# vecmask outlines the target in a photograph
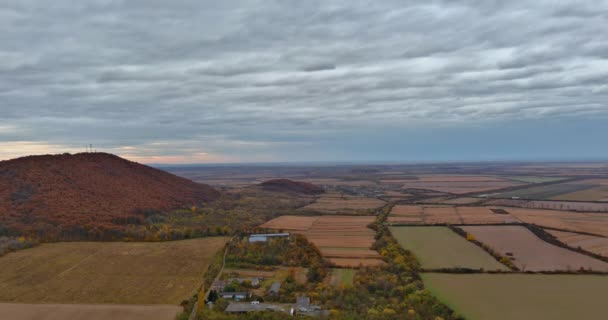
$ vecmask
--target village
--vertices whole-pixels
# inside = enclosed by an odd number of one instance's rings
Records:
[[[210,289],[207,299],[207,308],[216,312],[222,311],[227,314],[244,314],[254,312],[276,312],[291,316],[324,317],[329,315],[329,311],[322,309],[320,305],[314,304],[311,299],[304,291],[307,281],[308,269],[296,266],[271,266],[262,258],[262,264],[248,264],[245,269],[240,262],[235,268],[227,268],[219,275],[219,279],[214,281]],[[242,239],[240,243],[248,247],[260,249],[269,248],[294,241],[290,233],[254,233]]]

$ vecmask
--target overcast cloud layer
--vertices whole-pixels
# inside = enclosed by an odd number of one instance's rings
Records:
[[[85,144],[143,162],[329,161],[380,161],[608,158],[608,1],[271,1],[135,1],[18,1],[0,1],[0,160],[29,154],[83,151]]]

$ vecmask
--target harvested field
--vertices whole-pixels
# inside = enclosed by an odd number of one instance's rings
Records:
[[[324,257],[333,258],[352,258],[353,256],[361,258],[372,258],[374,259],[378,257],[377,251],[367,249],[355,248],[344,247],[340,248],[322,247],[321,252]]]
[[[262,228],[277,229],[295,231],[305,231],[311,228],[312,224],[320,217],[318,216],[281,216],[271,220],[261,225]]]
[[[168,305],[115,305],[59,304],[30,304],[8,303],[0,303],[0,314],[4,319],[19,320],[36,320],[40,319],[51,320],[78,320],[82,319],[93,320],[104,320],[108,319],[125,320],[174,320],[177,313],[181,312],[182,308],[178,306]]]
[[[426,199],[419,202],[423,203],[436,204],[461,205],[466,205],[476,203],[482,201],[483,199],[472,197],[447,198],[443,197],[437,197],[439,198],[434,198]]]
[[[171,304],[178,305],[182,300],[190,298],[200,285],[211,258],[224,246],[228,238],[205,238],[190,240],[148,243],[96,242],[77,242],[44,244],[37,247],[8,254],[0,258],[0,301],[34,303],[103,303],[126,304]]]
[[[371,216],[326,216],[306,217],[308,220],[297,219],[303,217],[291,216],[281,216],[262,225],[263,228],[281,229],[285,230],[284,226],[291,226],[293,231],[303,234],[313,243],[319,248],[324,257],[328,258],[338,266],[351,267],[356,267],[361,263],[364,265],[377,265],[383,263],[380,256],[377,252],[370,249],[374,241],[375,232],[367,227],[370,223],[374,222],[375,217]]]
[[[599,185],[601,186],[596,186],[592,188],[559,195],[551,198],[551,200],[558,200],[581,201],[608,201],[608,185]]]
[[[593,188],[593,185],[563,183],[558,184],[554,184],[539,186],[535,186],[528,188],[512,191],[496,193],[489,195],[489,197],[500,198],[510,198],[533,199],[544,200],[553,198],[565,194],[576,192]]]
[[[502,215],[494,213],[490,207],[459,207],[431,205],[415,206],[417,205],[396,205],[388,218],[388,222],[393,223],[422,224],[483,224],[510,223],[519,222],[516,218],[508,214]]]
[[[366,210],[379,208],[385,205],[385,202],[381,200],[373,198],[359,197],[334,193],[326,193],[320,197],[314,202],[302,208],[304,210],[312,210],[325,213],[355,213]]]
[[[541,183],[557,181],[565,179],[566,178],[560,177],[553,177],[533,176],[505,176],[504,178],[520,182],[529,183]]]
[[[360,260],[362,259],[339,258],[329,258],[330,263],[336,266],[346,268],[353,268],[373,266],[379,266],[384,264],[383,260],[377,259],[366,259]]]
[[[487,245],[497,252],[504,256],[508,253],[512,253],[512,259],[514,264],[523,271],[575,271],[583,268],[587,270],[601,271],[608,272],[608,263],[596,259],[570,250],[555,246],[539,238],[526,228],[521,226],[466,226],[461,228],[468,233],[473,235],[477,240]]]
[[[462,268],[492,270],[499,270],[508,271],[507,267],[499,263],[495,259],[482,249],[458,235],[446,227],[389,227],[393,236],[403,248],[410,251],[417,257],[423,268],[428,270],[446,268]]]
[[[327,186],[333,186],[331,187],[340,186],[350,186],[354,187],[365,186],[375,186],[378,184],[371,180],[344,180],[329,178],[324,179],[301,179],[301,181],[312,183],[316,185]]]
[[[409,180],[403,181],[402,189],[421,189],[437,191],[446,193],[461,194],[475,192],[481,192],[515,186],[522,185],[523,183],[511,180],[494,177],[482,176],[457,176],[438,175],[434,176],[420,176],[418,180]]]
[[[534,209],[546,209],[588,212],[608,212],[608,203],[586,202],[553,201],[533,200],[523,200],[501,199],[493,200],[486,203],[486,205],[506,206],[510,206]]]
[[[581,248],[587,251],[603,256],[608,257],[608,238],[603,237],[599,237],[575,233],[552,230],[546,229],[545,231],[549,233],[555,237],[560,241],[566,244],[571,247],[576,248]]]
[[[549,210],[528,209],[518,208],[504,208],[513,216],[523,222],[534,224],[541,226],[565,230],[589,233],[600,235],[608,237],[608,214],[594,213],[573,212]]]
[[[354,276],[357,271],[353,269],[337,268],[333,268],[331,272],[330,281],[330,285],[337,287],[343,286],[346,287],[351,287],[353,284]]]
[[[443,302],[469,320],[521,320],[525,319],[546,320],[601,319],[605,317],[605,291],[608,286],[608,277],[592,275],[553,275],[531,274],[450,274],[426,273],[421,275],[426,287]]]

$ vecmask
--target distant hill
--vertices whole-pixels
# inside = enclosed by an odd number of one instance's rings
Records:
[[[305,194],[317,194],[324,193],[324,189],[320,187],[310,183],[298,181],[287,179],[273,179],[261,183],[260,186],[264,189],[270,191],[287,192],[291,192]]]
[[[218,191],[204,184],[199,184],[164,171],[126,160],[114,155],[103,153],[82,153],[73,155],[66,154],[58,155],[31,156],[0,162],[0,235],[15,230],[41,230],[48,229],[54,232],[63,228],[93,230],[97,228],[113,229],[116,225],[136,224],[142,221],[147,212],[168,210],[185,206],[199,204],[217,199],[220,195]]]

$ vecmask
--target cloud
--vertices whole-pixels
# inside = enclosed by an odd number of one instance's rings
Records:
[[[124,146],[135,148],[127,153],[144,161],[190,159],[198,161],[284,160],[286,154],[298,157],[323,156],[324,143],[347,132],[355,141],[343,141],[344,148],[357,148],[358,128],[369,127],[392,134],[388,129],[402,126],[408,128],[479,125],[528,119],[542,123],[549,119],[589,119],[607,116],[608,43],[605,34],[608,5],[607,1],[440,1],[429,3],[410,1],[306,1],[294,3],[259,1],[74,1],[60,0],[50,4],[37,1],[0,2],[0,112],[0,142],[13,145],[26,140],[21,152],[3,153],[4,158],[32,152],[30,145],[49,145],[48,151],[72,150],[93,142],[108,151],[125,152]],[[154,143],[171,141],[171,146]]]

